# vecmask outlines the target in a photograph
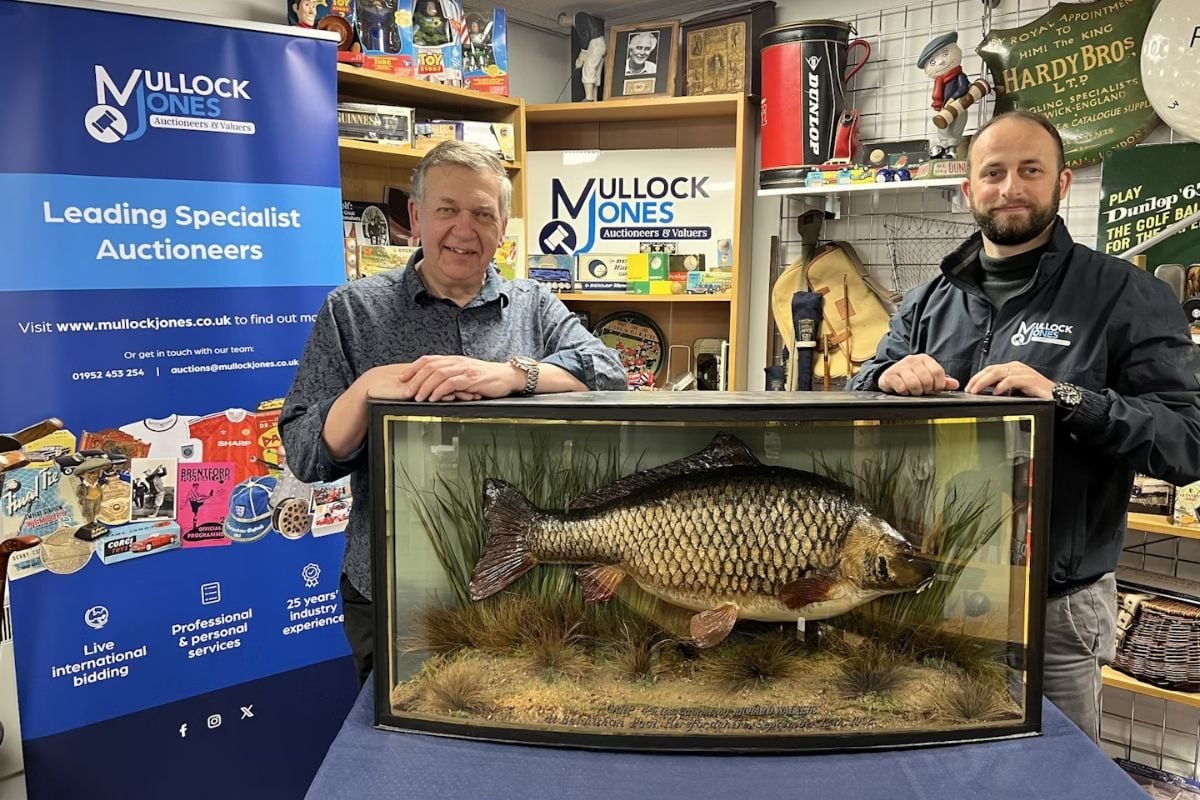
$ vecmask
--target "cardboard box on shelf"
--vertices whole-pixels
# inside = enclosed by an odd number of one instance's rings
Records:
[[[339,103],[337,109],[339,137],[383,143],[401,146],[412,146],[414,118],[415,110],[409,107],[375,104],[353,103]]]

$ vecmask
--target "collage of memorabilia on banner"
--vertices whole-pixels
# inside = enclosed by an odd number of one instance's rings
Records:
[[[350,496],[348,484],[306,485],[289,472],[277,429],[279,414],[313,316],[330,288],[342,280],[333,42],[323,35],[270,32],[106,11],[0,0],[0,22],[31,33],[0,56],[9,70],[56,48],[59,67],[44,75],[38,92],[0,90],[5,107],[43,132],[28,146],[0,152],[0,233],[7,251],[0,305],[9,373],[20,378],[0,415],[0,541],[8,563],[6,586],[12,621],[12,649],[0,653],[16,677],[16,695],[1,754],[22,751],[29,798],[79,796],[87,786],[128,787],[127,796],[175,795],[182,765],[274,729],[284,742],[304,724],[331,737],[353,695],[352,670],[330,707],[257,716],[258,731],[230,725],[206,736],[202,706],[229,719],[250,693],[266,699],[308,671],[346,662],[338,579]],[[320,762],[319,744],[305,739],[284,774],[263,762],[221,756],[224,772],[193,780],[200,794],[232,785],[302,784]],[[107,739],[156,753],[154,764],[132,773],[102,758],[62,771],[60,754],[80,742]]]

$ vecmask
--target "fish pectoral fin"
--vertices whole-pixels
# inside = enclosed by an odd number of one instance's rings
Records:
[[[738,618],[739,610],[737,605],[732,603],[725,603],[717,607],[700,612],[692,616],[690,620],[690,632],[697,646],[701,648],[707,648],[715,646],[725,639],[732,630]]]
[[[607,602],[612,599],[620,584],[626,576],[625,571],[618,567],[610,565],[594,565],[577,570],[576,574],[582,585],[583,593],[585,601],[590,603]]]
[[[810,604],[824,602],[830,598],[837,583],[835,579],[827,577],[811,577],[796,580],[784,585],[779,591],[779,598],[788,608],[801,608]]]

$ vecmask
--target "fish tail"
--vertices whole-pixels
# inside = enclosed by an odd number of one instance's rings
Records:
[[[483,514],[488,538],[483,552],[470,580],[470,595],[473,600],[481,600],[503,590],[535,566],[538,561],[528,547],[528,534],[530,526],[541,514],[514,486],[501,480],[488,478],[485,483]]]

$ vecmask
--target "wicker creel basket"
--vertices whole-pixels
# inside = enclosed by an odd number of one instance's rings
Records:
[[[1119,596],[1117,652],[1113,667],[1146,683],[1177,691],[1200,692],[1200,606],[1178,600],[1149,595],[1121,592]]]

